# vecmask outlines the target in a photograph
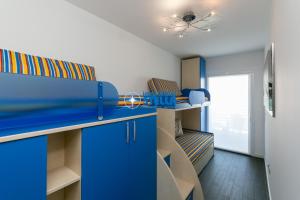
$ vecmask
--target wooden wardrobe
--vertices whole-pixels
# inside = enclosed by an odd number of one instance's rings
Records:
[[[187,89],[185,88],[194,89],[203,88],[207,89],[206,65],[206,61],[203,57],[199,56],[198,56],[194,57],[184,58],[181,61],[181,89]],[[207,106],[202,108],[189,110],[184,112],[183,115],[186,115],[185,116],[181,118],[185,120],[182,121],[184,129],[185,128],[192,129],[196,130],[207,131],[208,127],[208,115]]]

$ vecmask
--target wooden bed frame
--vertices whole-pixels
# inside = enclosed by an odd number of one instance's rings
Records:
[[[199,105],[182,108],[174,109],[157,108],[158,115],[157,120],[157,126],[165,130],[169,133],[171,137],[175,139],[175,127],[176,119],[180,119],[182,124],[182,128],[187,129],[201,131],[207,131],[207,122],[206,117],[207,107],[203,107]],[[205,60],[199,56],[191,58],[182,59],[181,70],[181,89],[189,88],[190,89],[207,88],[206,79]],[[214,144],[211,144],[194,166],[198,175],[214,155]]]
[[[186,129],[196,130],[200,130],[200,115],[197,113],[201,112],[201,107],[189,107],[191,108],[181,109],[168,109],[158,108],[157,111],[158,115],[157,116],[157,126],[167,131],[170,135],[175,140],[176,136],[175,135],[175,127],[176,119],[180,119],[182,123],[182,127]],[[202,170],[207,164],[213,156],[214,154],[214,144],[211,144],[203,155],[199,160],[195,166],[194,166],[197,173],[198,175]]]

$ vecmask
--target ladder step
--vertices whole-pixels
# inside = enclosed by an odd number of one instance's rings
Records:
[[[181,195],[183,199],[187,199],[193,190],[194,188],[194,184],[188,182],[179,178],[176,178],[176,181],[178,185]]]
[[[165,158],[171,154],[171,151],[163,149],[158,149],[158,151],[161,155],[164,159]]]
[[[171,163],[171,151],[170,151],[163,149],[158,149],[159,152],[168,166],[170,167]]]

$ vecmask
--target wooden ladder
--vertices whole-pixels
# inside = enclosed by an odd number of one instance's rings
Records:
[[[158,144],[157,157],[157,194],[158,200],[202,200],[204,199],[200,182],[196,172],[192,164],[189,159],[185,153],[176,141],[168,132],[161,128],[158,128],[158,135],[157,140]]]

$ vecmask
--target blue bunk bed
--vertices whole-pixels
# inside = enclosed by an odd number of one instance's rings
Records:
[[[143,114],[147,109],[142,108],[134,110],[126,109],[117,106],[119,98],[118,91],[111,83],[102,81],[96,81],[94,67],[80,64],[25,54],[7,50],[0,49],[0,78],[1,82],[0,87],[0,136],[19,131],[30,130],[34,127],[38,127],[42,129],[89,122],[101,120],[107,120],[113,118],[124,117],[137,114]]]
[[[143,199],[156,200],[156,159],[156,108],[141,106],[136,109],[131,109],[117,106],[119,98],[116,88],[111,83],[96,80],[94,68],[90,66],[46,58],[0,49],[0,153],[1,157],[0,168],[0,200],[18,200],[23,199],[34,200],[59,199],[90,200],[107,199],[105,200],[125,199],[138,200]]]

